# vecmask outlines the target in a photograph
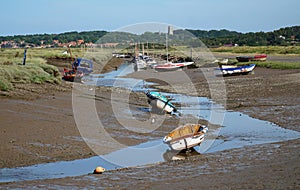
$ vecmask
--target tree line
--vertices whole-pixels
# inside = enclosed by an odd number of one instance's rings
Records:
[[[272,45],[270,46],[279,45],[284,46],[298,44],[300,40],[300,26],[294,26],[290,27],[287,27],[276,30],[269,32],[257,32],[241,33],[233,31],[223,30],[212,30],[208,31],[200,30],[187,30],[202,40],[202,42],[208,46],[220,46],[226,44],[231,45],[237,44],[243,46],[243,45],[250,46],[265,46]]]
[[[179,44],[180,39],[184,41],[197,38],[201,40],[207,47],[213,47],[227,45],[234,45],[236,44],[240,46],[246,45],[247,46],[258,46],[279,45],[283,46],[290,45],[298,45],[300,40],[300,26],[284,27],[270,32],[254,32],[244,33],[222,29],[223,30],[211,30],[207,31],[203,30],[193,30],[189,29],[183,30],[175,30],[173,37],[171,35],[170,38],[175,43]],[[4,36],[0,36],[0,42],[7,41],[13,41],[24,46],[27,44],[33,44],[36,46],[43,44],[53,44],[55,39],[61,43],[67,43],[72,41],[83,40],[87,43],[97,43],[95,42],[107,43],[127,41],[138,41],[143,39],[147,39],[155,41],[159,38],[162,42],[165,37],[165,34],[146,32],[140,35],[132,34],[121,32],[93,31],[78,32],[75,31],[71,32],[67,32],[59,34],[44,34],[24,35]],[[192,34],[187,36],[186,33]]]

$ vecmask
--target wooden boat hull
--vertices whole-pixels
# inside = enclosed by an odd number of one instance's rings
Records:
[[[200,145],[203,142],[205,134],[208,130],[207,126],[202,126],[198,124],[187,124],[183,126],[178,127],[169,133],[169,134],[164,137],[163,141],[171,147],[171,149],[180,151],[182,150],[189,149],[196,146]]]

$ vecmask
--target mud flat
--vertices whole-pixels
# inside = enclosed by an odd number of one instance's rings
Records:
[[[107,172],[102,175],[87,174],[82,176],[53,179],[0,183],[1,188],[22,188],[26,189],[39,188],[102,188],[125,189],[135,188],[170,189],[178,188],[189,189],[205,188],[210,189],[299,189],[300,170],[299,138],[295,140],[246,147],[190,157],[186,160],[165,162],[156,165],[122,169]],[[21,85],[15,92],[0,98],[1,144],[1,168],[11,168],[41,163],[88,158],[96,154],[87,146],[80,134],[73,118],[72,101],[72,85],[64,82],[60,87],[48,85],[43,86]],[[229,77],[224,78],[227,94],[226,109],[242,112],[256,118],[275,123],[284,128],[299,131],[300,99],[300,70],[279,70],[260,68],[256,68],[253,75]],[[126,134],[118,139],[123,143],[130,145],[137,144],[153,138],[159,138],[176,124],[176,119],[170,118],[165,121],[165,129],[160,128],[156,134],[134,134],[136,138],[129,138],[131,134]],[[109,104],[111,100],[111,92],[119,89],[112,89],[108,87],[98,87],[97,92],[97,106],[103,118],[107,118],[113,114]],[[195,86],[199,96],[210,97],[208,86],[205,78],[199,69],[189,69],[181,72],[185,72]],[[129,95],[134,107],[147,107],[145,95],[134,93]],[[147,78],[147,73],[152,71],[144,71],[131,74],[130,77],[139,78]],[[125,133],[124,129],[117,127],[110,129],[111,135]],[[172,89],[161,81],[160,88],[171,93]],[[174,75],[170,75],[184,89],[184,84]],[[118,126],[117,121],[111,119],[111,125]],[[162,73],[152,73],[150,77],[154,78]]]

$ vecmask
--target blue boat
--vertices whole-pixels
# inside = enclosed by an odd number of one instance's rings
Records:
[[[82,72],[83,74],[88,75],[93,72],[93,64],[92,60],[90,60],[82,58],[77,58],[73,63],[72,65],[72,69],[78,71]]]
[[[243,74],[247,74],[253,71],[256,65],[257,64],[251,64],[247,65],[240,66],[232,65],[221,65],[220,68],[216,69],[218,73],[218,75],[234,75]]]
[[[163,111],[167,113],[176,112],[177,110],[175,106],[170,102],[170,99],[169,99],[165,96],[158,92],[147,92],[146,94],[148,98],[148,102],[152,107],[155,110],[160,110],[160,112]]]

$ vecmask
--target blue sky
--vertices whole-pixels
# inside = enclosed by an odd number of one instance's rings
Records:
[[[194,0],[95,0],[1,0],[0,23],[1,27],[0,36],[24,34],[60,33],[71,31],[81,31],[102,30],[111,31],[132,24],[147,22],[159,22],[171,24],[183,28],[208,30],[213,29],[225,29],[243,32],[270,31],[288,26],[300,25],[300,0]]]

